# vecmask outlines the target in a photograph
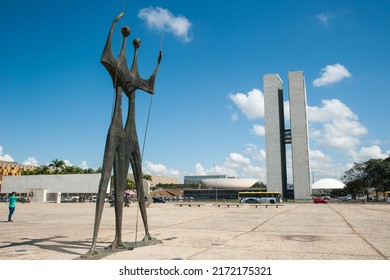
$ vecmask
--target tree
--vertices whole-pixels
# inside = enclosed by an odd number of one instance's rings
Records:
[[[49,166],[45,165],[38,167],[35,171],[35,175],[45,175],[50,174],[50,171]]]
[[[136,188],[135,183],[135,182],[127,178],[126,181],[126,188],[127,190],[134,189]]]
[[[367,200],[368,198],[368,188],[369,186],[367,182],[366,166],[367,164],[366,162],[363,162],[359,163],[354,163],[354,165],[352,168],[345,172],[341,179],[347,186],[347,188],[349,188],[345,190],[353,193],[358,194],[359,191],[367,196]]]
[[[354,163],[354,166],[349,170],[345,172],[342,178],[343,182],[347,185],[346,189],[350,194],[357,193],[362,190],[363,190],[368,199],[368,189],[374,189],[376,194],[376,198],[378,198],[378,192],[384,192],[390,190],[390,157],[389,157],[385,159],[371,159],[367,161],[359,163]]]
[[[66,165],[64,160],[53,159],[51,164],[47,165],[43,165],[38,167],[35,169],[29,169],[22,171],[22,175],[40,175],[61,174],[90,174],[101,173],[101,167],[95,170],[91,168],[85,169],[76,166]]]
[[[65,162],[62,160],[54,159],[50,165],[49,163],[49,167],[52,167],[54,169],[54,173],[60,173],[65,167]]]
[[[152,182],[152,176],[149,174],[143,174],[143,179],[148,180],[146,181]]]
[[[390,175],[390,160],[387,158],[386,160],[378,159],[372,159],[367,162],[366,170],[367,176],[367,180],[370,185],[370,186],[374,188],[376,193],[376,197],[378,198],[378,194],[379,192],[383,192],[383,196],[385,196],[384,193],[388,188],[389,187]]]
[[[359,178],[358,178],[354,180],[346,183],[346,186],[344,190],[346,193],[343,195],[350,194],[355,198],[359,195],[364,194],[368,195],[367,191],[366,191],[368,187],[367,182]]]

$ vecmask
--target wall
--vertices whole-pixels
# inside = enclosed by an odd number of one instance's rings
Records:
[[[27,193],[34,192],[33,201],[46,201],[46,194],[55,193],[97,193],[99,188],[100,174],[70,174],[66,175],[35,175],[13,176],[4,176],[3,181],[2,192],[7,193],[14,191],[21,193]],[[107,189],[107,193],[110,193],[110,182]]]

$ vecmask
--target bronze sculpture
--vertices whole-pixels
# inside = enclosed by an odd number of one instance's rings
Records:
[[[96,205],[95,220],[92,244],[91,249],[82,257],[86,258],[100,254],[96,247],[97,239],[104,203],[105,196],[112,170],[114,174],[115,188],[114,192],[115,206],[115,238],[111,245],[107,248],[112,250],[119,249],[128,250],[133,248],[133,246],[127,246],[122,240],[122,229],[123,197],[129,165],[131,164],[137,191],[138,202],[144,226],[145,232],[144,243],[152,243],[156,240],[150,236],[148,226],[145,199],[145,195],[142,183],[142,161],[136,129],[135,118],[135,95],[137,88],[154,95],[154,84],[163,53],[160,50],[156,67],[149,79],[145,80],[141,78],[138,72],[137,56],[141,41],[138,39],[133,39],[134,53],[132,68],[128,68],[126,57],[126,43],[131,31],[128,26],[122,27],[123,42],[121,51],[117,59],[115,59],[112,50],[112,36],[116,24],[124,15],[123,11],[114,20],[111,27],[101,59],[101,63],[105,66],[111,77],[115,90],[115,101],[114,110],[107,136],[100,182]],[[125,126],[123,128],[122,113],[122,92],[124,92],[128,98],[128,112]]]

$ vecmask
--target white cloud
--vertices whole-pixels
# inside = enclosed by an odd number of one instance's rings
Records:
[[[243,164],[250,164],[251,162],[251,160],[250,159],[243,156],[242,154],[238,153],[230,153],[229,157],[227,158],[227,162],[234,166],[236,165]]]
[[[253,125],[251,129],[251,133],[258,136],[264,136],[265,134],[265,127],[257,124],[256,124],[254,125]]]
[[[370,159],[384,159],[388,157],[388,154],[382,152],[380,147],[376,145],[374,145],[370,147],[363,147],[358,151],[350,151],[350,155],[354,161],[355,162],[361,162],[366,161]]]
[[[245,149],[244,152],[252,157],[252,159],[263,162],[266,160],[266,153],[264,149],[259,149],[257,145],[253,144],[247,144]]]
[[[257,118],[263,118],[264,116],[264,97],[262,92],[258,89],[253,89],[247,94],[240,93],[234,94],[229,94],[229,98],[236,104],[241,111],[249,120]]]
[[[327,122],[340,119],[348,119],[357,120],[357,117],[348,106],[343,103],[337,99],[331,99],[329,100],[322,100],[322,107],[312,106],[307,106],[308,120],[311,122]]]
[[[3,148],[4,147],[0,146],[0,160],[4,161],[8,161],[12,162],[15,160],[8,154],[4,154],[3,152]]]
[[[325,86],[337,83],[346,78],[350,78],[352,76],[351,74],[346,67],[338,63],[337,64],[331,65],[327,65],[326,67],[322,69],[322,73],[321,77],[314,80],[313,82],[313,86],[318,87]]]
[[[200,163],[197,163],[195,166],[195,175],[207,175],[207,173],[204,168]]]
[[[233,122],[238,120],[239,118],[238,114],[235,112],[234,111],[231,115],[231,119],[229,119]]]
[[[23,163],[23,165],[38,166],[38,162],[35,157],[28,157]]]
[[[321,23],[322,24],[325,26],[327,26],[331,18],[335,17],[334,16],[333,14],[329,12],[324,12],[326,13],[321,13],[316,15],[316,17]]]
[[[165,165],[161,164],[155,164],[149,161],[146,161],[144,169],[144,173],[152,174],[155,175],[171,177],[179,177],[179,171],[175,169],[168,169]]]
[[[314,181],[318,181],[318,180],[331,177],[329,178],[339,179],[342,174],[346,170],[345,167],[338,163],[334,162],[331,156],[319,150],[310,150],[310,165],[313,178]]]
[[[326,159],[327,157],[322,151],[318,150],[310,150],[310,158],[322,160]]]
[[[192,41],[188,34],[189,30],[192,24],[188,19],[181,15],[176,16],[167,9],[159,7],[154,8],[149,6],[148,8],[141,9],[138,13],[139,18],[146,21],[149,28],[151,29],[155,29],[162,32],[172,32],[176,37],[185,42]]]
[[[284,110],[284,115],[285,121],[289,121],[290,119],[290,106],[289,101],[284,101],[284,106],[283,104]]]
[[[337,148],[348,151],[355,149],[358,144],[360,144],[360,137],[367,133],[367,128],[360,123],[357,116],[353,113],[351,109],[339,100],[335,99],[330,100],[322,100],[323,107],[309,106],[307,108],[310,133],[311,139],[320,145],[327,147]],[[320,123],[321,127],[315,124]]]
[[[266,176],[264,163],[265,159],[265,152],[263,149],[259,149],[255,144],[247,144],[244,153],[250,157],[246,157],[239,153],[230,153],[228,157],[225,158],[225,162],[221,165],[215,164],[209,168],[204,168],[199,162],[195,166],[195,173],[190,173],[197,175],[212,175],[216,174],[221,175],[225,175],[229,177],[236,177],[245,178],[249,177],[258,179],[262,182],[266,182]],[[262,161],[262,165],[258,166],[252,164],[252,160]]]
[[[80,165],[77,167],[84,169],[88,169],[89,168],[87,164],[87,161],[82,161]]]
[[[258,166],[249,165],[244,167],[243,168],[243,172],[242,177],[253,178],[258,178],[260,182],[265,182],[266,180],[266,173],[262,168]]]

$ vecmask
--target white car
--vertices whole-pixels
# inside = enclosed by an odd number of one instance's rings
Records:
[[[69,196],[65,198],[64,201],[67,202],[79,202],[79,196]]]
[[[97,196],[92,196],[91,202],[95,202],[96,204],[97,200]],[[109,201],[108,198],[105,198],[105,202],[108,202]]]

